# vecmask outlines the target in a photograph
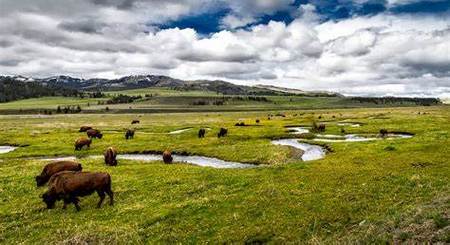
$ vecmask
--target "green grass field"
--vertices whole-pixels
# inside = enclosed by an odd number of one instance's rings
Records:
[[[126,243],[330,243],[440,242],[449,244],[450,172],[450,108],[446,106],[428,107],[308,110],[257,112],[207,112],[162,114],[87,114],[43,116],[35,115],[0,115],[0,145],[21,145],[16,151],[0,155],[0,243],[8,244],[65,243],[121,244]],[[120,154],[137,152],[170,150],[240,162],[258,164],[263,167],[248,169],[218,169],[182,164],[165,165],[162,161],[146,162],[121,160],[116,168],[104,166],[103,159],[80,158],[84,171],[103,171],[111,173],[116,202],[112,207],[105,204],[100,210],[95,208],[98,198],[96,194],[81,199],[81,211],[77,213],[71,204],[66,211],[61,209],[63,203],[58,203],[56,209],[46,210],[40,196],[46,188],[36,188],[34,178],[48,161],[37,160],[32,157],[65,156],[75,154],[79,157],[102,154],[109,145],[117,147]],[[287,147],[271,145],[270,140],[289,136],[284,125],[310,124],[313,119],[327,123],[326,134],[339,134],[341,128],[335,124],[341,121],[362,122],[363,126],[358,128],[346,127],[347,133],[377,133],[382,129],[414,133],[414,138],[365,142],[327,143],[332,150],[324,159],[306,162],[299,160],[297,152]],[[91,149],[74,152],[73,141],[84,134],[77,131],[81,125],[91,125],[103,131],[104,138],[93,142]],[[133,119],[139,119],[135,139],[127,141],[123,138],[125,130]],[[258,117],[262,126],[233,127],[240,120],[252,125]],[[220,127],[228,127],[229,137],[218,139],[216,134]],[[196,132],[201,127],[211,128],[204,139],[197,139]],[[187,127],[194,128],[179,135],[166,133]],[[267,120],[268,114],[286,113],[287,117],[277,117]]]
[[[267,99],[264,101],[257,101],[249,99],[245,96],[223,96],[212,92],[198,91],[179,91],[171,89],[157,88],[107,92],[105,98],[86,98],[60,97],[46,97],[22,100],[5,103],[0,103],[0,114],[34,114],[48,110],[55,112],[58,106],[62,108],[69,106],[80,106],[83,113],[144,113],[199,112],[222,112],[245,111],[297,110],[302,109],[306,110],[313,109],[350,108],[379,108],[405,106],[416,106],[413,104],[386,104],[360,103],[344,97],[314,97],[292,96],[259,96]],[[105,104],[106,101],[117,94],[136,95],[146,96],[144,94],[152,94],[152,97],[142,98],[131,103],[117,104]]]

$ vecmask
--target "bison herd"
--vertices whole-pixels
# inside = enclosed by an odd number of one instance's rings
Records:
[[[56,202],[63,199],[63,210],[68,204],[73,203],[78,211],[80,210],[79,201],[79,197],[87,196],[95,192],[99,195],[100,199],[97,205],[99,209],[107,193],[110,199],[110,205],[113,205],[113,192],[111,188],[111,177],[108,173],[94,172],[84,172],[81,164],[74,161],[56,161],[46,165],[40,174],[35,177],[37,187],[48,185],[48,190],[41,196],[48,209],[54,208]],[[78,132],[85,132],[87,136],[78,138],[75,142],[75,150],[80,151],[84,147],[89,149],[94,139],[102,139],[103,135],[101,131],[90,126],[81,126]],[[115,166],[118,164],[117,159],[117,150],[113,147],[108,147],[104,153],[104,161],[107,166]],[[173,158],[171,152],[167,150],[162,153],[163,162],[169,164],[173,162]],[[125,136],[125,140],[133,139],[135,134],[135,129],[126,129]],[[225,137],[228,133],[227,128],[220,128],[218,134],[218,138]],[[198,138],[204,138],[206,134],[206,129],[201,128],[198,132]],[[130,124],[135,124],[140,123],[140,120],[133,120]]]

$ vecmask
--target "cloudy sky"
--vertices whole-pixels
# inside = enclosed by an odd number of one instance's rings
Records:
[[[308,90],[323,90],[336,91],[351,95],[382,95],[450,97],[450,0],[207,0],[0,0],[0,74],[44,77],[62,74],[85,78],[98,77],[110,78],[138,74],[160,74],[182,79],[220,79],[241,84],[268,84]]]

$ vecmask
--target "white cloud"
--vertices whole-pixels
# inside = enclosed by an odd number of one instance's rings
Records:
[[[192,29],[170,29],[160,30],[149,24],[166,11],[165,18],[173,18],[191,10],[182,6],[199,6],[189,1],[151,1],[158,9],[134,9],[150,3],[144,1],[94,0],[77,2],[67,1],[68,7],[73,7],[75,12],[72,16],[55,10],[49,3],[18,7],[11,4],[3,5],[15,14],[0,15],[0,74],[17,74],[42,77],[58,74],[65,74],[82,77],[116,77],[133,74],[165,74],[184,79],[223,79],[242,84],[263,83],[305,89],[333,90],[348,94],[377,95],[392,93],[397,95],[438,96],[450,93],[450,20],[448,16],[379,15],[367,17],[355,17],[345,20],[320,23],[313,5],[303,5],[298,10],[298,18],[289,24],[273,21],[246,29],[231,31],[226,30],[204,37]],[[291,1],[268,1],[259,6],[262,10],[276,6],[280,8]],[[250,1],[235,6],[235,10],[257,8]],[[198,8],[213,8],[219,1],[209,1],[209,5]],[[122,7],[98,7],[113,2]],[[97,7],[99,15],[95,16],[90,8]],[[147,19],[143,13],[154,13]],[[14,4],[20,4],[25,1],[18,1]]]

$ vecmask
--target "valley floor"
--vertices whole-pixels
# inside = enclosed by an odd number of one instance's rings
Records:
[[[446,106],[426,107],[279,111],[263,112],[217,112],[162,114],[87,114],[65,115],[0,115],[0,145],[20,145],[15,151],[0,155],[0,243],[10,244],[21,243],[205,243],[261,242],[278,243],[328,243],[437,242],[450,243],[449,213],[450,207],[450,108]],[[46,210],[40,196],[46,189],[35,187],[34,178],[48,162],[36,157],[75,156],[79,157],[85,171],[102,171],[111,173],[116,202],[112,207],[105,204],[100,210],[95,208],[98,198],[96,194],[81,199],[81,211],[77,213],[72,205],[63,211],[59,202],[56,209]],[[341,134],[342,127],[349,134],[377,134],[380,129],[414,134],[413,138],[359,142],[336,142],[326,143],[331,151],[321,160],[302,162],[297,152],[290,148],[271,144],[271,140],[290,137],[285,127],[291,125],[311,125],[313,120],[324,123],[326,127],[324,134]],[[169,150],[239,162],[262,165],[258,168],[242,169],[217,169],[180,163],[166,165],[161,161],[145,162],[133,160],[120,160],[117,167],[105,167],[102,158],[82,158],[86,156],[102,154],[108,146],[118,147],[119,154]],[[74,153],[73,142],[84,133],[77,132],[81,125],[92,125],[104,133],[103,139],[94,141],[90,149]],[[123,136],[127,128],[136,128],[135,139],[126,141]],[[229,135],[219,140],[216,135],[220,127],[228,127]],[[197,139],[198,128],[209,128],[204,139]],[[337,122],[358,122],[362,127],[340,126]],[[245,122],[246,127],[234,127],[236,122]],[[134,118],[140,120],[140,124],[129,125]],[[268,114],[277,115],[268,120]],[[181,133],[169,134],[180,129]]]

